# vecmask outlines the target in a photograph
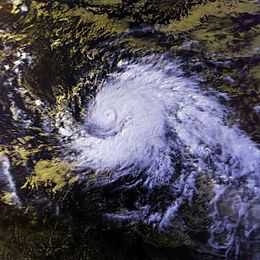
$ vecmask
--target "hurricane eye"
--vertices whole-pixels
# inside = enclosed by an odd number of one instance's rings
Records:
[[[104,118],[103,120],[107,123],[111,123],[115,121],[116,119],[116,112],[112,109],[108,109],[104,111],[103,116],[104,114]]]
[[[104,113],[104,114],[107,118],[111,118],[111,120],[114,116],[114,114],[112,110],[106,110]]]

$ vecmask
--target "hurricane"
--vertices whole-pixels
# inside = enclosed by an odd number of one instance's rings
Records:
[[[230,108],[226,107],[223,103],[225,96],[209,89],[203,89],[198,78],[185,76],[181,68],[181,63],[166,59],[150,57],[136,62],[126,62],[119,65],[119,71],[112,74],[99,88],[96,95],[86,106],[82,122],[73,129],[71,141],[69,145],[76,153],[77,166],[87,176],[89,171],[95,171],[97,176],[105,172],[112,172],[111,181],[130,175],[143,180],[142,184],[148,193],[157,187],[168,187],[176,199],[168,204],[164,211],[157,212],[148,205],[143,205],[133,212],[119,213],[111,213],[107,215],[111,218],[138,218],[147,223],[151,223],[157,228],[162,231],[169,229],[183,204],[190,203],[197,192],[196,180],[203,175],[210,179],[212,194],[209,204],[211,221],[208,241],[208,245],[217,251],[227,255],[232,251],[234,255],[238,254],[244,241],[253,238],[260,225],[259,213],[260,185],[259,179],[260,159],[260,149],[238,125],[229,121],[229,116],[232,112]]]

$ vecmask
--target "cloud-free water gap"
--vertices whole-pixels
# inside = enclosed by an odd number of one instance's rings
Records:
[[[136,211],[117,212],[105,214],[107,218],[118,220],[133,218],[152,225],[160,231],[166,232],[172,228],[172,224],[181,207],[186,203],[192,203],[194,195],[198,193],[195,180],[203,175],[210,179],[212,197],[209,204],[211,221],[209,233],[208,245],[222,254],[239,256],[241,250],[245,250],[245,240],[254,240],[256,232],[260,227],[259,210],[260,192],[259,172],[260,166],[260,151],[256,144],[236,125],[231,125],[228,121],[229,109],[223,106],[219,100],[218,95],[201,90],[198,80],[185,77],[179,63],[165,58],[150,57],[136,62],[123,63],[121,72],[112,74],[100,89],[96,96],[87,106],[84,120],[72,134],[72,141],[67,145],[68,149],[73,149],[78,154],[75,158],[78,169],[87,176],[89,171],[95,171],[97,176],[105,172],[111,172],[109,182],[115,181],[123,176],[136,176],[145,180],[142,185],[146,188],[148,192],[159,187],[168,187],[177,199],[168,204],[164,211],[156,212],[148,200],[146,205],[135,205]],[[182,169],[176,169],[178,160],[182,160]],[[106,185],[106,179],[98,185]]]

